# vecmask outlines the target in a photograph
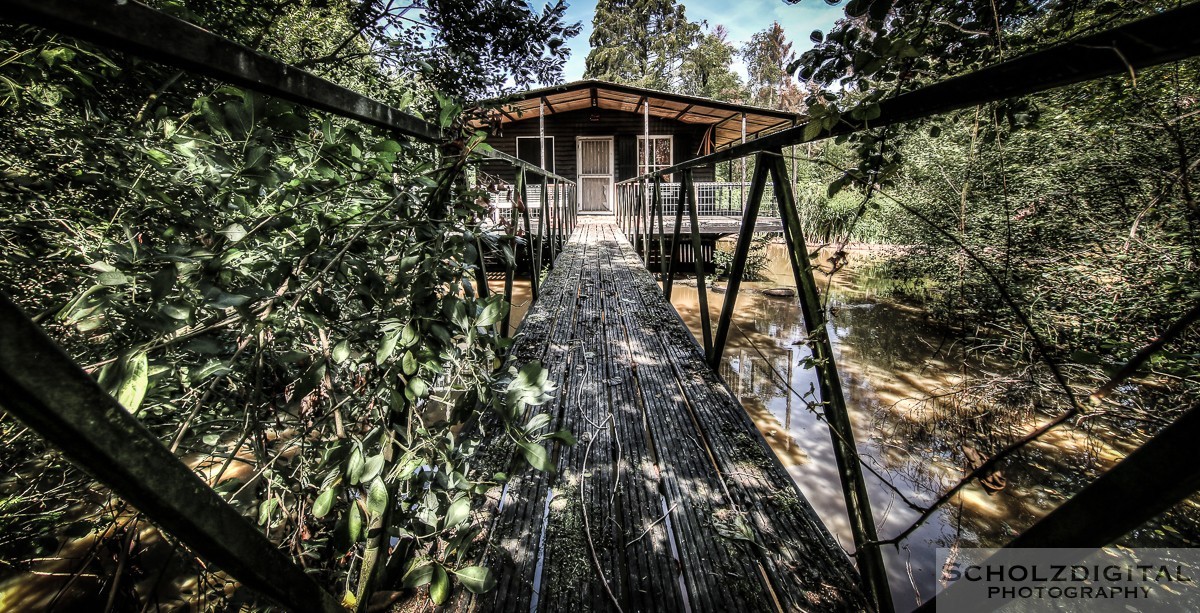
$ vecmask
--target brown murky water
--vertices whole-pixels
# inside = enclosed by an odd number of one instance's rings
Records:
[[[513,285],[512,306],[509,312],[510,333],[516,330],[519,326],[532,304],[532,290],[530,280],[526,278],[514,278]],[[495,278],[489,278],[488,283],[489,290],[494,294],[503,295],[504,291],[504,283],[502,275],[494,275]]]
[[[972,444],[971,434],[948,433],[938,428],[958,394],[969,392],[956,402],[969,403],[971,386],[985,380],[1003,380],[1013,368],[968,355],[942,329],[928,322],[920,311],[880,299],[886,283],[871,276],[871,264],[883,254],[852,253],[850,265],[831,280],[819,274],[818,282],[829,289],[828,311],[836,357],[856,433],[859,452],[879,476],[867,474],[872,507],[881,538],[894,537],[919,516],[900,496],[924,507],[963,475],[962,444]],[[761,288],[795,287],[782,245],[770,245],[768,281],[743,283],[720,372],[838,541],[849,551],[853,546],[828,429],[806,402],[817,398],[815,373],[799,364],[808,355],[802,318],[795,298],[764,297]],[[977,481],[899,545],[885,552],[896,609],[907,612],[934,593],[936,548],[1000,546],[1078,490],[1091,470],[1107,467],[1130,451],[1137,441],[1108,444],[1081,432],[1065,428],[1052,432],[1004,469],[1008,487],[990,495]],[[694,283],[674,288],[672,303],[698,338],[701,324]],[[725,294],[709,291],[709,302],[714,328]],[[1151,526],[1151,536],[1164,532]]]

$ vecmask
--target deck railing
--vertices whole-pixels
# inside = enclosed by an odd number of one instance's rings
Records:
[[[750,182],[696,182],[694,186],[696,191],[697,213],[700,217],[725,217],[740,218],[744,212],[744,204],[751,186]],[[675,215],[681,202],[680,192],[681,182],[662,182],[660,185],[662,213],[670,217]],[[628,180],[616,184],[617,206],[623,206],[627,209],[636,199],[639,183],[635,180]],[[767,186],[760,214],[777,218],[779,212],[778,203],[775,198],[773,186]],[[642,189],[651,189],[647,186]]]

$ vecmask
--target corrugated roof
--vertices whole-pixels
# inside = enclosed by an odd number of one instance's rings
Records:
[[[741,116],[745,113],[747,138],[752,139],[805,121],[803,116],[779,110],[730,103],[706,98],[683,95],[597,80],[582,80],[560,85],[531,90],[482,103],[487,106],[498,106],[499,110],[491,111],[493,121],[503,124],[537,118],[540,105],[544,103],[546,115],[590,108],[599,108],[635,113],[644,113],[643,104],[648,104],[651,116],[672,119],[686,123],[711,125],[713,144],[718,148],[740,142],[742,137]],[[475,121],[476,127],[482,127],[484,121]]]

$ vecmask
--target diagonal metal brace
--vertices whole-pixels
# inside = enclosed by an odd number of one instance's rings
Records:
[[[4,294],[0,292],[0,406],[61,450],[72,462],[105,484],[197,553],[260,594],[294,610],[333,612],[343,610],[331,595],[164,446],[141,422],[114,400]]]
[[[4,0],[0,5],[0,17],[30,23],[96,44],[173,66],[222,81],[411,136],[427,142],[440,142],[447,136],[440,127],[220,36],[207,30],[132,0]]]

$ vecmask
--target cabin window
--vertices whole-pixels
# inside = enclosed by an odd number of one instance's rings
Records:
[[[646,136],[638,136],[637,163],[637,176],[667,168],[672,165],[672,136],[652,136],[648,137],[651,143],[650,154],[650,166],[646,165]],[[670,176],[666,176],[663,180],[670,181]]]
[[[517,137],[517,157],[520,159],[538,167],[542,167],[537,145],[538,137],[533,136],[529,137]],[[547,136],[544,140],[546,165],[543,169],[552,173],[556,173],[554,159],[554,136]]]

